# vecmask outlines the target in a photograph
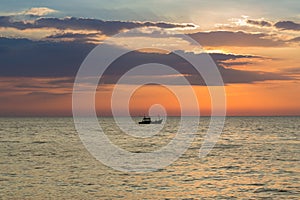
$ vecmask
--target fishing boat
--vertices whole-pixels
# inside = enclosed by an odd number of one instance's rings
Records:
[[[151,122],[151,118],[149,117],[144,116],[142,120],[142,121],[139,122],[139,124],[150,124]]]
[[[150,117],[148,117],[144,116],[142,120],[142,121],[139,122],[139,124],[161,124],[163,120],[164,119],[160,119],[153,121],[152,121]]]

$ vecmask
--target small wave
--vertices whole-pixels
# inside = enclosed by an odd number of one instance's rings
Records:
[[[20,143],[20,141],[15,141],[3,140],[5,141],[0,141],[0,143]]]
[[[44,144],[49,142],[43,141],[33,141],[32,144]]]
[[[237,166],[233,166],[229,165],[230,166],[224,166],[217,168],[220,169],[238,169],[241,167]]]
[[[251,183],[253,184],[248,184],[246,185],[257,186],[264,186],[266,184],[260,183]]]
[[[254,193],[258,193],[269,192],[275,192],[286,193],[290,191],[284,189],[270,188],[259,188],[255,190]]]
[[[230,144],[219,144],[221,145],[217,145],[213,148],[218,149],[227,149],[234,148],[238,148],[242,147],[242,145]]]

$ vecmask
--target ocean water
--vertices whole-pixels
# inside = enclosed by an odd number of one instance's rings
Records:
[[[202,117],[195,138],[190,147],[177,161],[162,169],[152,172],[145,173],[125,172],[115,170],[96,160],[85,148],[76,132],[72,118],[0,118],[0,199],[300,199],[300,117],[227,117],[224,130],[213,150],[205,157],[200,159],[198,156],[201,145],[209,123],[209,118]],[[150,152],[167,144],[174,136],[180,118],[173,117],[168,119],[161,132],[149,138],[136,138],[125,134],[118,129],[112,118],[99,118],[101,125],[112,142],[124,149],[134,152]]]

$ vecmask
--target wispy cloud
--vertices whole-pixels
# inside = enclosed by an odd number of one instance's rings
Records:
[[[248,33],[241,31],[236,32],[228,31],[212,31],[210,32],[198,32],[190,34],[188,35],[190,36],[204,46],[238,46],[243,47],[252,46],[265,47],[284,46],[286,42],[282,41],[268,38],[266,37],[270,36],[264,33]]]
[[[44,7],[33,7],[35,8],[31,8],[20,13],[21,14],[27,15],[38,16],[44,16],[49,14],[58,12],[59,11],[50,8]]]
[[[98,43],[99,41],[99,37],[102,35],[99,33],[78,33],[66,32],[62,32],[64,33],[60,33],[52,35],[45,37],[45,39],[49,39],[67,41],[76,41],[86,43],[91,42]]]
[[[288,41],[293,42],[300,42],[300,37],[295,37],[297,38],[294,38]]]
[[[295,31],[299,31],[300,29],[300,25],[298,22],[294,21],[286,21],[284,20],[274,21],[263,18],[253,19],[249,18],[249,16],[243,16],[240,18],[235,18],[229,19],[229,23],[220,24],[216,24],[215,26],[217,31],[221,30],[224,31],[238,32],[241,31],[245,33],[252,34],[265,34],[268,39],[273,38],[273,40],[278,41],[283,40],[287,42],[291,38],[295,37]]]
[[[68,17],[64,18],[39,18],[31,22],[12,20],[12,16],[2,16],[0,19],[0,27],[10,27],[22,30],[28,29],[45,28],[54,28],[60,30],[66,30],[70,29],[77,30],[90,30],[99,31],[106,35],[113,35],[118,33],[123,30],[128,30],[136,28],[147,27],[156,27],[163,28],[167,29],[176,28],[197,27],[192,24],[185,24],[162,22],[155,22],[121,21],[105,21],[97,19],[83,18]]]
[[[33,7],[31,8],[20,11],[14,12],[2,12],[0,13],[4,16],[8,16],[16,18],[24,17],[28,16],[35,17],[39,17],[48,15],[60,12],[57,10],[46,7]]]
[[[300,31],[300,24],[298,23],[296,23],[292,21],[281,21],[277,22],[274,26],[279,29],[288,30]]]
[[[272,27],[281,30],[288,30],[299,31],[300,29],[300,24],[296,22],[292,21],[286,21],[282,20],[282,21],[273,22],[262,19],[244,19],[244,20],[247,24],[256,26],[265,27]]]
[[[248,24],[257,25],[255,26],[260,26],[265,27],[263,26],[270,27],[272,26],[272,23],[268,21],[264,20],[254,20],[248,19],[247,22]]]

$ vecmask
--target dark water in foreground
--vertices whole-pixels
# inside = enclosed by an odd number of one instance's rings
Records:
[[[186,153],[170,166],[156,172],[142,173],[120,172],[107,167],[92,157],[82,144],[75,130],[72,118],[0,118],[0,199],[125,199],[300,199],[300,117],[228,117],[222,134],[217,144],[207,157],[200,159],[198,155],[200,146],[207,127],[209,118],[202,118],[199,130],[194,141]],[[125,136],[113,125],[111,118],[104,118],[101,123],[110,139],[116,144],[130,151],[150,151],[167,143],[175,130],[177,118],[172,118],[168,120],[163,133],[151,139],[143,140]]]

